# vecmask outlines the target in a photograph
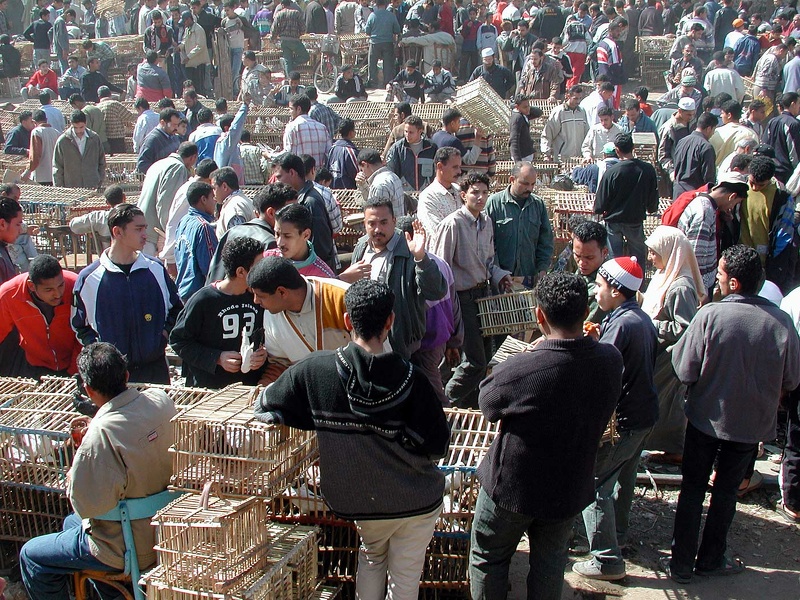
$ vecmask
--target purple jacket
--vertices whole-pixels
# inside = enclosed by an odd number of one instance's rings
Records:
[[[447,284],[449,293],[437,301],[426,301],[427,308],[426,313],[426,332],[421,341],[420,350],[429,350],[440,346],[446,343],[448,348],[460,348],[463,342],[463,327],[459,301],[454,285],[454,277],[450,266],[443,260],[428,251],[428,256],[436,263]]]

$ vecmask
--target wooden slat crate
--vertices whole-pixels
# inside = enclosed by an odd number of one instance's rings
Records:
[[[470,122],[490,134],[498,136],[508,136],[511,111],[508,105],[483,78],[479,78],[462,86],[457,90],[455,103],[459,109]]]
[[[71,421],[80,416],[74,409],[71,394],[25,392],[4,408],[0,409],[0,471],[4,482],[24,484],[60,491],[66,490],[66,475],[70,467],[73,453],[70,437]]]
[[[0,485],[0,540],[25,542],[34,537],[61,531],[63,527],[63,520],[71,513],[71,507],[65,491],[41,489],[28,485],[2,481]]]
[[[12,377],[0,377],[0,409],[10,403],[23,392],[30,391],[34,389],[37,385],[36,381],[32,379]]]
[[[394,109],[394,103],[362,101],[364,102],[350,102],[342,104],[338,104],[331,107],[343,118],[349,118],[353,120],[357,123],[360,121],[384,121],[388,124]]]
[[[266,425],[253,417],[253,404],[260,388],[233,385],[203,399],[174,418],[175,444],[170,450],[174,455],[172,485],[179,490],[200,490],[206,482],[218,482],[222,495],[241,498],[252,496],[271,497],[298,476],[317,456],[316,436],[312,433],[277,425]]]
[[[481,332],[484,337],[489,336],[505,334],[509,335],[538,329],[535,314],[535,300],[533,290],[500,294],[476,300],[478,307],[478,314],[481,324]]]
[[[557,237],[567,238],[571,237],[569,222],[570,217],[577,214],[596,220],[598,217],[594,216],[594,194],[582,193],[576,195],[570,192],[562,192],[557,196],[553,210],[554,216],[554,235]]]

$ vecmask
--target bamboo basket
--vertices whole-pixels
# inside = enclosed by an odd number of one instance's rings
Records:
[[[317,457],[316,437],[313,433],[277,425],[267,425],[253,418],[253,403],[260,389],[241,385],[235,385],[216,392],[174,417],[175,444],[170,450],[173,454],[173,470],[172,485],[179,490],[199,490],[209,481],[219,482],[222,495],[240,498],[252,496],[270,497],[285,487]]]
[[[61,531],[63,527],[63,521],[71,512],[70,504],[65,492],[45,489],[40,489],[24,484],[20,484],[3,481],[0,485],[0,540],[23,542],[38,536]]]
[[[164,563],[143,577],[147,584],[148,598],[169,599],[210,598],[252,600],[292,600],[312,598],[316,592],[317,566],[317,528],[270,523],[262,526],[266,533],[266,544],[260,548],[260,558],[256,566],[242,576],[235,588],[227,591],[198,590],[196,585],[188,586],[178,583],[170,583]]]
[[[487,133],[500,136],[508,136],[511,111],[508,105],[483,78],[479,78],[462,86],[457,90],[455,103],[470,123],[480,128]]]
[[[13,377],[0,377],[0,409],[11,403],[14,399],[24,392],[33,390],[37,385],[36,381],[32,379]]]
[[[534,311],[535,305],[534,293],[531,289],[526,291],[506,293],[482,298],[476,300],[481,327],[481,332],[484,337],[504,334],[508,335],[538,329]]]
[[[73,408],[72,395],[34,392],[25,392],[0,411],[0,470],[3,482],[29,485],[62,492],[66,489],[66,475],[71,465],[73,450],[70,442],[71,420],[80,416]]]
[[[207,488],[202,495],[186,494],[174,501],[154,516],[152,523],[157,529],[159,541],[155,549],[164,572],[163,580],[170,584],[197,591],[208,591],[223,593],[236,588],[244,576],[258,566],[263,554],[263,547],[267,544],[266,515],[264,502],[254,497],[241,500],[231,500],[208,496]]]

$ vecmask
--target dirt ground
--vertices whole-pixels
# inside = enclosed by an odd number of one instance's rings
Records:
[[[689,585],[679,586],[658,569],[658,558],[669,553],[674,514],[678,496],[678,487],[660,487],[657,494],[651,485],[637,487],[637,494],[632,511],[629,547],[625,550],[627,577],[619,582],[610,583],[585,580],[572,573],[569,566],[562,600],[610,600],[618,597],[627,600],[763,600],[800,600],[800,526],[787,524],[773,511],[779,496],[773,480],[777,473],[777,464],[767,458],[758,462],[757,468],[772,485],[753,492],[740,501],[728,540],[730,554],[741,559],[747,567],[744,573],[733,577],[695,578]],[[520,546],[513,562],[510,600],[525,600],[528,553],[526,539]],[[570,564],[586,557],[570,556]]]

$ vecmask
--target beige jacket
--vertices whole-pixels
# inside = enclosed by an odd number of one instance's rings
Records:
[[[163,391],[128,389],[101,407],[91,422],[73,462],[67,491],[74,510],[84,520],[83,525],[88,533],[91,554],[105,564],[120,570],[124,567],[124,543],[120,523],[94,520],[117,506],[119,499],[144,497],[165,491],[172,474],[172,461],[168,449],[173,444],[174,436],[170,420],[177,412],[173,403]],[[132,522],[139,566],[144,568],[154,563],[157,558],[154,551],[155,531],[148,518]]]
[[[208,48],[206,42],[206,37],[204,29],[198,23],[194,23],[191,28],[186,30],[184,35],[184,39],[181,45],[181,57],[188,59],[184,66],[191,68],[204,64],[210,63]]]

